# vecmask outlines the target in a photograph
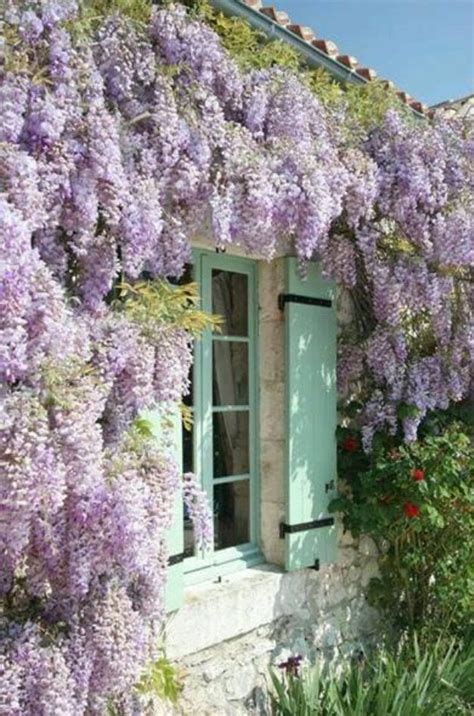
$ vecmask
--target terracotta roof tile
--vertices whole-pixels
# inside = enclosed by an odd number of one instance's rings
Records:
[[[345,65],[351,69],[351,70],[356,68],[359,64],[358,60],[354,57],[350,55],[345,54],[337,55],[337,59],[340,63]]]
[[[428,109],[428,107],[420,101],[411,99],[408,104],[416,111],[423,114],[427,113]]]
[[[312,45],[334,59],[339,54],[339,50],[337,46],[334,42],[330,40],[318,39],[314,39],[311,43]]]
[[[296,34],[302,39],[307,42],[311,42],[315,38],[315,34],[311,28],[309,27],[296,24],[288,24],[287,29]]]
[[[363,77],[367,80],[370,81],[374,80],[377,76],[377,73],[373,69],[360,66],[356,68],[357,75],[358,74]]]
[[[315,48],[327,55],[330,59],[335,60],[344,65],[368,83],[377,77],[377,73],[373,69],[360,65],[356,58],[348,54],[340,53],[336,44],[329,39],[317,38],[312,28],[294,23],[290,19],[287,13],[272,6],[262,6],[262,0],[240,0],[247,6],[263,14],[277,24],[284,27]],[[409,105],[414,111],[430,116],[426,106],[419,101],[413,99],[405,92],[398,90],[397,94],[402,102]],[[383,80],[383,84],[388,88],[395,88],[391,81]]]
[[[291,21],[287,13],[283,11],[278,10],[273,6],[262,7],[260,12],[268,17],[276,23],[283,26],[287,26]]]
[[[397,95],[403,103],[408,104],[409,104],[413,101],[414,101],[410,96],[410,95],[403,91],[397,91]]]

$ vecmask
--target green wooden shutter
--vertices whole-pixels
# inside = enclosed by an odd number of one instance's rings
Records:
[[[169,565],[167,571],[167,580],[165,594],[165,605],[168,612],[178,609],[183,603],[184,574],[183,567],[183,501],[181,488],[176,496],[173,511],[173,519],[167,537],[167,542],[169,558]],[[178,460],[180,472],[182,472],[182,423],[180,409],[176,404],[168,405],[163,404],[155,409],[144,413],[144,417],[150,424],[154,435],[163,445],[164,450],[172,452],[174,457]]]
[[[297,259],[287,258],[285,262],[285,292],[280,298],[280,306],[284,312],[285,330],[286,416],[286,520],[281,526],[281,537],[285,539],[285,564],[288,571],[323,564],[336,560],[336,530],[333,517],[328,514],[327,507],[334,494],[336,481],[336,423],[337,419],[336,372],[336,317],[334,284],[322,279],[319,264],[308,264],[306,281],[299,275]]]

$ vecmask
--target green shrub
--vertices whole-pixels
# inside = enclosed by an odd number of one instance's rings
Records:
[[[273,716],[451,716],[472,714],[474,706],[474,650],[472,646],[461,651],[453,644],[444,648],[441,641],[421,652],[416,638],[395,656],[382,649],[368,661],[346,661],[339,665],[324,666],[322,661],[301,670],[290,669],[281,676],[272,669],[270,673],[273,688],[270,695]]]
[[[407,445],[387,437],[377,437],[372,455],[367,456],[359,448],[359,437],[341,430],[339,469],[346,487],[329,509],[343,513],[344,526],[355,535],[369,534],[381,549],[380,577],[370,582],[368,595],[371,603],[383,609],[399,629],[417,630],[422,638],[436,639],[441,630],[448,635],[463,635],[473,622],[474,585],[474,457],[468,425],[444,415],[434,415],[426,423],[417,442]]]

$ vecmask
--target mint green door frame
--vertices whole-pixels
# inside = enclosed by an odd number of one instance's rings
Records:
[[[203,554],[185,559],[185,583],[190,584],[214,578],[263,561],[259,546],[260,540],[259,519],[260,495],[259,472],[259,412],[257,379],[258,373],[258,316],[257,263],[253,260],[195,248],[193,252],[193,278],[200,285],[202,309],[212,313],[212,269],[219,269],[247,275],[248,284],[249,401],[249,447],[250,541],[245,544],[216,551],[210,550]],[[225,481],[225,478],[216,482],[213,476],[213,412],[212,408],[213,342],[220,337],[209,330],[195,343],[193,375],[194,397],[194,469],[213,506],[214,485]]]

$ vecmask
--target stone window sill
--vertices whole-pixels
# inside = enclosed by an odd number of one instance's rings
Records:
[[[221,642],[242,635],[285,615],[294,614],[303,608],[306,591],[305,586],[309,570],[287,573],[272,565],[265,564],[253,567],[222,578],[220,582],[206,582],[186,589],[184,605],[175,613],[170,615],[166,627],[166,645],[167,657],[174,660],[202,650]]]

